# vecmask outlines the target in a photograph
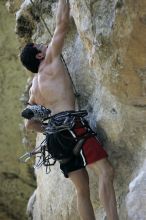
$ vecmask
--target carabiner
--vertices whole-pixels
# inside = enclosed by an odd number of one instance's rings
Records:
[[[32,156],[31,152],[27,152],[19,158],[19,161],[23,163],[26,163],[31,157]]]

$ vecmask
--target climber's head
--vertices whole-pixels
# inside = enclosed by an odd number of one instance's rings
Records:
[[[38,73],[39,66],[41,62],[45,57],[47,48],[47,46],[43,44],[39,44],[29,43],[22,49],[22,51],[20,55],[20,59],[23,65],[29,70],[34,73]]]

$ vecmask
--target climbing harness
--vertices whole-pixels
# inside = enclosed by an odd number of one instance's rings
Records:
[[[46,168],[46,173],[50,173],[50,166],[53,166],[58,160],[60,164],[66,163],[71,160],[73,156],[79,154],[83,144],[86,139],[92,136],[95,136],[96,134],[89,126],[87,121],[83,118],[88,114],[86,110],[76,111],[67,111],[56,114],[51,116],[51,111],[43,106],[37,106],[39,107],[33,106],[28,106],[28,110],[30,110],[36,114],[30,119],[34,119],[44,122],[47,118],[49,123],[44,123],[45,127],[44,135],[46,136],[42,143],[37,147],[30,152],[26,152],[23,156],[20,157],[20,161],[26,163],[32,156],[37,155],[39,158],[34,168],[40,168],[43,164]],[[82,135],[76,135],[75,130],[76,126],[79,122],[80,128],[84,128],[85,130]],[[28,119],[28,114],[22,114],[22,116]],[[38,111],[38,117],[36,116]],[[23,112],[26,111],[27,107]]]

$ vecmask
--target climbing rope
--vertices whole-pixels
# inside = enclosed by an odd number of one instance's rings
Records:
[[[37,16],[44,26],[48,32],[51,38],[53,37],[53,36],[46,23],[41,13],[40,12],[42,11],[38,12],[38,11],[35,4],[32,0],[30,0],[31,3],[39,14],[38,16],[37,14]],[[61,55],[61,59],[64,64],[68,74],[72,83],[75,97],[78,98],[80,95],[77,91],[76,89],[70,73],[68,67],[62,54]]]

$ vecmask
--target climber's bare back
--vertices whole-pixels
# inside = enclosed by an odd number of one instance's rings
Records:
[[[70,110],[74,110],[75,108],[75,100],[71,81],[65,67],[60,58],[60,56],[58,56],[53,59],[50,63],[42,62],[39,69],[39,73],[34,76],[34,78],[32,82],[32,86],[30,90],[30,97],[29,102],[32,104],[39,104],[44,106],[52,111],[52,114],[55,114],[59,112]]]

